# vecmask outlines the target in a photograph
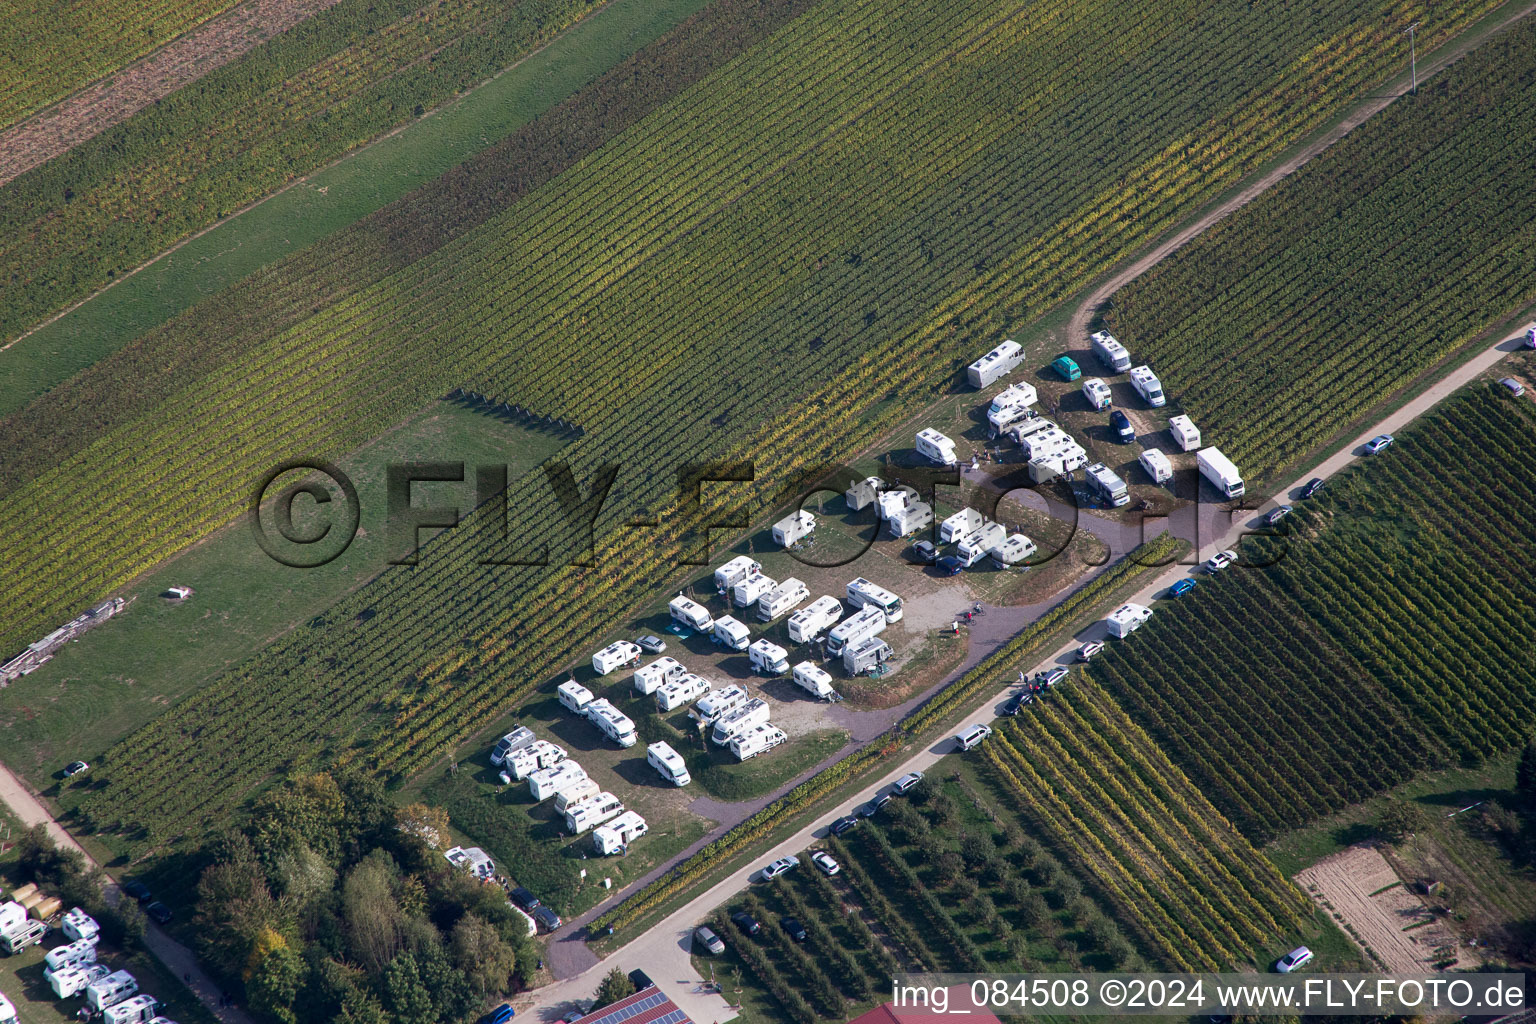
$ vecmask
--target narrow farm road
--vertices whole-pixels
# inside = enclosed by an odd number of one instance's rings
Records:
[[[195,997],[216,1017],[227,1024],[256,1024],[244,1010],[234,1006],[219,1006],[221,989],[199,966],[193,953],[152,922],[148,925],[143,941],[145,946],[165,967],[171,977],[180,977]],[[101,870],[99,865],[51,815],[43,805],[9,769],[0,764],[0,798],[27,828],[42,823],[58,846],[78,852],[89,867]],[[116,881],[103,870],[105,898],[114,905],[123,895]]]
[[[555,1021],[573,1008],[584,1007],[608,969],[645,970],[696,1022],[713,1024],[736,1017],[736,1012],[721,995],[699,990],[702,982],[689,957],[692,930],[717,907],[748,886],[760,866],[778,857],[801,852],[826,833],[827,823],[863,805],[908,771],[926,771],[954,749],[954,741],[946,736],[828,808],[818,822],[801,829],[760,854],[753,866],[740,869],[706,890],[635,939],[581,973],[521,996],[515,1005],[524,1010],[535,1008],[540,1020]],[[1298,477],[1280,493],[1291,496],[1311,477],[1330,477],[1360,458],[1363,444],[1377,434],[1397,431],[1491,368],[1521,345],[1524,328],[1478,354],[1361,434],[1355,442]],[[1027,671],[1032,672],[1074,663],[1078,646],[1088,641],[1106,639],[1105,623],[1099,619]],[[1152,606],[1173,582],[1188,575],[1188,567],[1174,564],[1127,600]],[[1258,524],[1246,516],[1213,540],[1208,550],[1235,547],[1243,534]],[[974,704],[972,714],[979,720],[991,720],[1012,689],[1010,684]],[[1391,458],[1391,449],[1380,458]]]
[[[1085,347],[1088,343],[1089,327],[1096,315],[1113,294],[1220,221],[1264,193],[1290,174],[1322,153],[1410,90],[1412,80],[1406,76],[1385,86],[1380,94],[1366,99],[1340,122],[1285,158],[1277,165],[1245,185],[1234,195],[1208,210],[1107,278],[1084,300],[1069,320],[1066,334],[1068,347]],[[1450,42],[1418,68],[1419,80],[1427,79],[1467,53],[1488,37],[1536,10],[1536,2],[1509,10],[1505,17],[1482,29],[1465,34]]]

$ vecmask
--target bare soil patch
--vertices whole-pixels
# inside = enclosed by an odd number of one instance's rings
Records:
[[[1370,846],[1356,846],[1327,858],[1297,874],[1296,881],[1339,922],[1363,949],[1387,970],[1411,974],[1432,968],[1438,959],[1437,948],[1458,945],[1454,936],[1438,922],[1422,901],[1412,894],[1380,850]]]

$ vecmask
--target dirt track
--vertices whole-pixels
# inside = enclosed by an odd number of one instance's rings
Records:
[[[0,186],[114,126],[150,104],[213,71],[295,25],[334,5],[339,0],[248,0],[119,71],[93,84],[0,133]]]

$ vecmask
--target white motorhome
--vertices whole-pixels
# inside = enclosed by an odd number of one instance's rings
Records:
[[[592,656],[592,669],[600,676],[604,676],[621,667],[638,661],[641,655],[641,649],[631,641],[615,641]]]
[[[885,485],[881,478],[874,476],[869,476],[850,485],[845,492],[845,500],[849,508],[853,511],[859,511],[876,502]]]
[[[793,666],[792,677],[796,685],[819,699],[838,702],[841,698],[832,685],[832,676],[811,661],[804,661]]]
[[[573,805],[600,793],[602,788],[596,781],[590,778],[585,778],[558,790],[554,794],[552,804],[556,812],[562,814]]]
[[[669,614],[673,622],[687,629],[706,633],[711,627],[713,620],[709,611],[701,604],[681,594],[680,594],[669,602]]]
[[[1131,359],[1127,349],[1107,331],[1100,331],[1090,336],[1091,349],[1101,364],[1112,373],[1122,373],[1131,367]]]
[[[695,716],[702,724],[709,725],[745,705],[750,700],[750,694],[742,685],[732,684],[722,689],[711,693],[698,700],[695,709]]]
[[[570,806],[564,812],[565,823],[572,834],[581,834],[622,814],[625,808],[621,801],[611,793],[605,791]]]
[[[881,520],[886,520],[908,506],[919,501],[919,494],[912,486],[901,484],[883,491],[878,495],[877,502],[878,515]]]
[[[656,691],[655,696],[658,712],[666,713],[682,707],[709,692],[711,688],[708,681],[699,675],[690,672],[686,672],[669,681]]]
[[[1149,366],[1143,365],[1130,370],[1130,382],[1139,395],[1150,405],[1154,407],[1160,407],[1166,404],[1166,397],[1163,391],[1162,385]]]
[[[678,787],[687,786],[692,780],[684,759],[670,744],[660,741],[647,746],[647,763],[660,774],[663,779]]]
[[[44,977],[58,998],[63,999],[70,998],[83,992],[95,980],[100,980],[93,976],[106,969],[97,964],[94,968],[86,968],[79,966],[68,967],[57,970],[44,969]]]
[[[100,1011],[134,996],[138,991],[138,984],[133,975],[126,971],[117,971],[100,980],[89,985],[85,992],[85,1001],[92,1009]]]
[[[1186,452],[1198,449],[1201,444],[1201,435],[1199,430],[1188,415],[1177,415],[1169,418],[1169,427],[1170,433],[1174,440],[1179,446],[1180,450]]]
[[[771,713],[770,705],[760,698],[752,698],[733,710],[714,721],[710,738],[716,745],[726,745],[733,736],[746,729],[767,722]]]
[[[1110,635],[1117,638],[1124,638],[1152,617],[1152,609],[1143,605],[1132,603],[1127,603],[1111,613],[1107,621],[1107,628]]]
[[[507,757],[517,750],[522,749],[532,744],[536,738],[532,730],[525,726],[519,726],[501,737],[493,747],[490,756],[490,761],[493,766],[499,767],[503,765]]]
[[[67,967],[95,963],[97,955],[96,944],[94,940],[81,939],[52,949],[45,956],[44,960],[46,969],[58,970]]]
[[[1007,540],[1008,534],[1006,528],[1000,523],[988,522],[960,543],[957,549],[957,555],[967,568],[976,565],[993,549],[1002,546]]]
[[[7,955],[12,955],[30,946],[41,942],[49,927],[42,921],[27,920],[0,934],[0,951]]]
[[[989,550],[988,554],[999,567],[1005,568],[1021,564],[1036,552],[1037,546],[1032,540],[1022,533],[1015,533],[1008,536],[1002,544]]]
[[[1093,491],[1113,507],[1119,507],[1128,504],[1130,499],[1127,485],[1123,479],[1102,463],[1096,463],[1087,467],[1085,471],[1087,481]]]
[[[771,526],[774,542],[787,549],[815,531],[816,521],[814,515],[808,511],[800,509]]]
[[[851,677],[870,672],[893,657],[895,651],[883,640],[876,637],[867,639],[856,645],[851,645],[843,650],[842,659],[845,670]]]
[[[552,797],[562,790],[572,788],[588,778],[586,771],[578,762],[568,759],[556,765],[531,773],[527,779],[531,795],[537,803]]]
[[[747,626],[733,616],[727,615],[715,619],[713,634],[714,639],[730,650],[740,651],[746,649],[750,643],[750,632]]]
[[[1166,454],[1155,448],[1150,448],[1144,450],[1138,457],[1138,461],[1153,483],[1159,485],[1165,485],[1172,479],[1173,473],[1172,465]]]
[[[884,631],[889,622],[882,609],[876,607],[863,607],[835,627],[828,633],[826,641],[827,654],[838,657],[847,646],[857,644]]]
[[[1229,499],[1240,497],[1244,494],[1245,487],[1244,482],[1236,466],[1215,446],[1203,449],[1197,453],[1197,462],[1202,475]]]
[[[996,395],[987,409],[987,417],[991,433],[995,435],[1031,413],[1031,408],[1038,400],[1038,392],[1034,386],[1025,382],[1019,382]]]
[[[1092,409],[1096,411],[1102,411],[1110,408],[1112,404],[1112,393],[1110,388],[1101,378],[1085,378],[1082,383],[1082,394]]]
[[[901,598],[892,592],[862,577],[849,581],[846,587],[847,600],[856,608],[876,607],[882,611],[888,623],[900,621],[903,615],[903,607]]]
[[[885,520],[893,538],[907,537],[931,525],[933,521],[932,507],[924,502],[918,501],[910,503],[895,511]]]
[[[945,519],[940,526],[940,543],[959,543],[980,529],[986,520],[980,512],[967,506]]]
[[[763,574],[755,574],[739,582],[732,588],[731,597],[733,605],[742,608],[750,608],[765,594],[769,593],[778,586],[778,581]]]
[[[83,939],[95,940],[99,937],[100,928],[98,923],[80,907],[75,907],[64,914],[61,921],[61,930],[68,939],[76,941]]]
[[[1088,461],[1087,453],[1080,447],[1074,445],[1030,461],[1027,470],[1032,482],[1041,483],[1059,476],[1064,476],[1086,466]]]
[[[1037,414],[1012,425],[1004,432],[1004,436],[1009,440],[1022,447],[1027,439],[1043,431],[1061,430],[1056,422]]]
[[[759,639],[748,648],[749,662],[754,670],[767,676],[778,676],[789,670],[786,649],[766,639]]]
[[[842,603],[830,595],[823,595],[811,604],[797,611],[788,618],[787,631],[791,641],[797,643],[807,643],[838,622],[842,614]]]
[[[155,1017],[158,1003],[152,995],[142,994],[124,1000],[109,1007],[103,1013],[104,1024],[147,1024]]]
[[[937,465],[948,467],[956,465],[958,461],[953,441],[943,434],[932,428],[924,428],[915,434],[915,446],[918,453]]]
[[[455,846],[445,852],[444,858],[455,867],[468,872],[474,877],[483,880],[491,878],[495,875],[495,866],[491,857],[478,847],[467,848]]]
[[[526,778],[535,771],[551,767],[566,759],[566,751],[561,747],[546,740],[536,740],[533,744],[515,751],[504,760],[503,768],[513,779],[521,780]]]
[[[757,606],[758,612],[757,616],[760,621],[768,622],[790,611],[809,598],[809,591],[805,583],[797,578],[791,577],[781,582],[772,592],[760,598]]]
[[[670,656],[663,656],[648,664],[637,668],[633,676],[633,686],[637,693],[644,695],[652,694],[666,683],[686,672],[686,668],[678,661]]]
[[[593,833],[594,848],[599,855],[606,856],[621,852],[634,842],[648,833],[648,826],[644,818],[634,811],[627,811],[607,823],[596,828]]]
[[[1059,453],[1061,450],[1074,448],[1082,450],[1075,438],[1057,424],[1046,420],[1042,427],[1020,437],[1018,442],[1022,451],[1027,459],[1037,459]]]
[[[593,691],[571,679],[557,686],[557,696],[560,704],[569,711],[584,715],[586,708],[594,698]]]
[[[787,734],[781,729],[769,723],[763,723],[734,735],[726,746],[739,761],[744,761],[763,753],[787,741]]]
[[[1022,360],[1024,355],[1023,346],[1010,339],[1002,342],[988,353],[969,365],[967,371],[967,378],[971,386],[979,389],[987,387],[1016,368]]]
[[[760,563],[747,556],[742,555],[731,559],[716,569],[714,573],[714,579],[717,590],[725,592],[742,580],[761,571]]]
[[[627,748],[636,744],[637,734],[633,721],[621,712],[607,700],[601,698],[591,702],[586,708],[586,716],[607,738],[621,747]]]

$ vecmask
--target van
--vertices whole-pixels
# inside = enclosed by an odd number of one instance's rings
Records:
[[[900,596],[862,577],[849,581],[845,589],[849,603],[860,609],[871,607],[879,608],[885,616],[888,623],[895,623],[903,617],[903,606]]]
[[[0,1024],[18,1024],[19,1018],[16,1010],[14,1006],[4,994],[0,992]]]
[[[532,731],[526,726],[519,726],[504,736],[493,746],[490,756],[491,765],[501,767],[512,753],[532,744],[536,738]],[[70,924],[69,915],[65,917],[65,933],[69,934]]]
[[[748,648],[749,661],[753,669],[767,676],[778,676],[790,670],[786,650],[766,639],[760,639]]]
[[[772,708],[762,698],[752,698],[730,712],[721,716],[714,722],[710,737],[713,743],[724,746],[737,734],[769,720]]]
[[[989,522],[959,544],[957,551],[957,556],[965,568],[969,568],[977,564],[992,550],[1001,546],[1006,542],[1008,535],[1006,528],[1001,523]]]
[[[1091,349],[1104,368],[1112,373],[1119,373],[1128,370],[1131,365],[1131,359],[1127,349],[1107,331],[1099,331],[1090,336]]]
[[[669,744],[662,740],[647,746],[647,763],[660,774],[663,779],[678,787],[687,786],[691,781],[691,775],[682,756]]]
[[[625,809],[621,801],[610,792],[602,792],[570,806],[563,813],[568,830],[573,834],[581,834],[622,814]]]
[[[709,630],[712,624],[712,616],[704,606],[684,595],[680,594],[669,602],[669,615],[673,622],[686,629],[702,632]]]
[[[717,691],[713,691],[700,699],[696,705],[694,715],[699,722],[708,725],[722,718],[748,702],[750,698],[748,691],[740,684],[731,684]]]
[[[1074,359],[1066,355],[1061,355],[1052,361],[1052,369],[1065,381],[1069,383],[1077,381],[1081,378],[1081,369]]]
[[[567,710],[577,714],[585,714],[586,708],[594,698],[593,692],[573,679],[569,679],[557,687],[557,697],[560,704]]]
[[[1130,382],[1139,395],[1152,407],[1163,407],[1166,403],[1166,397],[1161,384],[1149,365],[1142,365],[1130,370]]]
[[[932,428],[924,428],[915,434],[915,448],[918,453],[935,464],[944,467],[955,466],[958,461],[953,441],[943,434]]]
[[[967,369],[967,378],[971,386],[979,389],[989,386],[1017,367],[1024,357],[1023,346],[1011,339],[1007,339],[983,356],[969,365]]]
[[[717,618],[714,623],[713,638],[729,650],[739,651],[747,649],[751,641],[748,627],[734,616],[726,615]]]
[[[969,751],[992,735],[992,729],[987,725],[978,723],[967,728],[955,736],[960,751]]]

